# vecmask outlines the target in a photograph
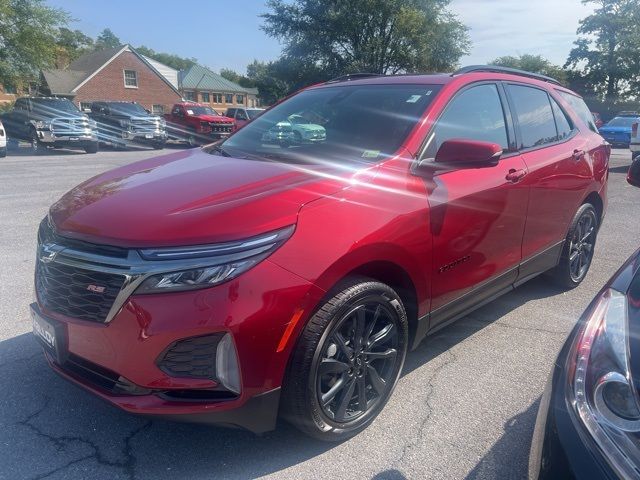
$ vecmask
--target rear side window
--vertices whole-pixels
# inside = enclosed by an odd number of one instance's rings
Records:
[[[433,158],[443,142],[455,138],[459,138],[489,142],[498,144],[508,151],[508,140],[504,114],[497,86],[493,84],[485,84],[470,88],[457,95],[450,103],[437,122],[434,133],[425,153],[426,157]]]
[[[519,123],[522,140],[520,148],[524,149],[536,147],[557,141],[557,135],[555,122],[548,94],[543,90],[535,88],[518,85],[509,85],[508,88],[515,107],[516,115]]]
[[[595,124],[593,116],[590,111],[583,99],[567,92],[561,91],[557,92],[562,96],[564,100],[568,102],[574,110],[576,114],[580,117],[591,130],[597,133],[599,132]]]
[[[556,123],[558,138],[559,142],[569,137],[573,131],[573,127],[571,122],[567,117],[565,113],[553,98],[550,98],[551,103],[554,116]]]

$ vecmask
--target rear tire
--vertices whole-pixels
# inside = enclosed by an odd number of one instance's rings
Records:
[[[357,434],[371,424],[390,398],[401,372],[408,346],[408,323],[404,306],[395,291],[385,284],[362,277],[348,279],[333,290],[334,295],[323,303],[306,325],[292,354],[283,388],[283,417],[309,436],[328,441],[341,441]]]
[[[585,203],[577,211],[571,223],[563,248],[559,263],[550,273],[556,284],[563,288],[570,289],[577,287],[586,277],[593,258],[599,225],[599,219],[595,207],[589,203]]]
[[[7,147],[0,147],[0,158],[3,158],[7,156]]]

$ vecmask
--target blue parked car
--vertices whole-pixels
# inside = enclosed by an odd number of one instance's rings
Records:
[[[616,116],[606,124],[599,128],[599,132],[611,145],[619,147],[628,148],[631,142],[632,124],[640,122],[640,114],[632,114],[625,114]]]

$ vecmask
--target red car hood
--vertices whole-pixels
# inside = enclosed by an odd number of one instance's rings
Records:
[[[325,167],[305,167],[273,162],[214,156],[198,149],[193,149],[142,161],[104,173],[85,182],[64,195],[50,210],[50,217],[59,234],[91,242],[125,247],[166,246],[212,243],[244,238],[296,223],[297,215],[302,205],[320,197],[335,193],[346,186],[345,180]]]
[[[218,123],[233,123],[234,120],[230,118],[225,116],[215,115],[195,115],[197,116],[193,116],[203,121]]]

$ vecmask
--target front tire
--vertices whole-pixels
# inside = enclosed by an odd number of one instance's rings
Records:
[[[577,287],[585,278],[592,262],[599,225],[599,220],[594,206],[586,202],[578,209],[570,226],[565,242],[559,263],[552,272],[553,279],[560,287],[570,289]]]
[[[302,431],[316,438],[327,441],[339,441],[352,437],[367,427],[385,406],[394,389],[404,363],[408,345],[408,324],[406,312],[401,300],[394,290],[385,284],[364,278],[351,278],[334,289],[335,294],[320,307],[309,321],[299,339],[291,358],[284,386],[284,417]]]
[[[92,142],[85,145],[84,148],[85,152],[88,154],[94,154],[98,152],[98,142],[96,141],[97,142]]]
[[[30,137],[30,149],[33,154],[38,154],[44,152],[47,148],[41,143],[36,130],[31,128]]]

